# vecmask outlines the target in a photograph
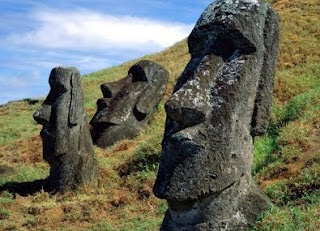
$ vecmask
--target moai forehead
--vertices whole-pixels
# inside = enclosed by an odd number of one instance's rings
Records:
[[[261,34],[263,32],[268,6],[264,3],[259,3],[258,1],[234,0],[220,0],[210,4],[200,17],[190,35],[188,38],[189,51],[192,56],[198,56],[214,52],[218,55],[226,59],[237,49],[241,49],[249,53],[257,49],[261,49],[263,45],[263,40],[261,40]]]
[[[79,71],[75,68],[69,67],[71,68],[57,67],[53,69],[52,70],[49,77],[49,83],[51,88],[55,88],[57,94],[62,93],[68,90],[70,90],[71,86],[71,77]],[[58,95],[56,95],[56,98],[60,96]]]

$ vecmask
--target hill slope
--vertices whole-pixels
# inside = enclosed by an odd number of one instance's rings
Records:
[[[320,2],[316,0],[272,0],[273,5],[281,17],[281,40],[273,103],[272,122],[266,135],[255,139],[255,158],[253,170],[256,180],[274,203],[274,207],[263,215],[253,230],[320,230],[320,65]],[[0,193],[0,229],[11,230],[158,230],[166,208],[166,203],[155,198],[151,191],[156,175],[164,125],[165,115],[162,102],[151,122],[136,139],[122,141],[105,150],[95,148],[100,167],[99,188],[84,187],[74,192],[63,195],[51,195],[42,191],[26,197],[16,196],[12,192],[4,191]],[[41,100],[37,102],[24,101],[11,103],[0,108],[0,165],[7,165],[13,167],[13,171],[0,172],[0,186],[10,182],[27,182],[45,178],[48,174],[48,165],[42,160],[41,141],[39,137],[40,126],[33,121],[32,114],[41,104]],[[95,102],[101,95],[99,88],[100,83],[123,78],[130,66],[138,60],[133,60],[122,65],[87,75],[82,79],[85,93],[85,105],[90,119],[95,111]],[[162,52],[144,57],[163,65],[170,73],[170,81],[164,103],[172,91],[173,85],[190,58],[185,40]],[[22,186],[16,183],[17,188]]]

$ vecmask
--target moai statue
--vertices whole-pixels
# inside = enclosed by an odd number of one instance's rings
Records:
[[[96,159],[94,157],[93,146],[88,123],[86,121],[86,115],[84,107],[83,96],[81,85],[81,76],[78,70],[72,67],[57,67],[52,70],[49,78],[49,82],[51,89],[46,99],[40,108],[33,114],[34,118],[38,123],[43,125],[40,135],[41,135],[43,144],[43,156],[50,166],[50,175],[47,182],[50,190],[63,191],[67,189],[72,189],[80,184],[87,183],[97,183],[98,175],[98,167]]]
[[[149,121],[151,115],[162,98],[165,92],[169,74],[168,73],[165,68],[151,61],[144,60],[138,62],[129,69],[128,76],[118,81],[102,84],[101,89],[104,97],[97,101],[97,111],[90,123],[92,127],[91,133],[93,138],[94,143],[101,147],[107,147],[122,139],[131,138],[135,137],[143,126]]]
[[[251,175],[251,169],[253,158],[253,137],[264,133],[268,125],[270,116],[270,109],[277,53],[279,31],[277,15],[266,2],[255,0],[219,0],[208,6],[198,21],[188,39],[189,51],[191,55],[191,59],[175,86],[174,93],[165,105],[167,116],[164,138],[162,144],[162,154],[158,173],[154,188],[154,194],[158,197],[167,200],[169,206],[160,230],[166,231],[221,230],[247,230],[261,212],[269,207],[270,202],[253,181]]]

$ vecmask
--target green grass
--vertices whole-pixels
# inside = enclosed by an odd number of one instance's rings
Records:
[[[94,225],[88,229],[86,230],[89,231],[107,231],[105,230],[112,231],[130,231],[134,230],[141,231],[150,230],[154,230],[154,227],[159,227],[161,224],[162,220],[160,219],[151,219],[145,216],[145,214],[141,214],[131,219],[128,219],[124,218],[123,223],[119,225],[120,224],[116,224],[112,221],[106,221],[99,224]]]
[[[255,138],[254,151],[254,160],[252,168],[252,174],[255,175],[270,163],[274,162],[276,159],[274,155],[273,155],[275,148],[275,139],[267,135],[263,135],[265,136]]]
[[[1,118],[0,123],[0,146],[5,144],[6,145],[14,143],[18,139],[25,139],[35,135],[39,132],[35,122],[32,117],[34,112],[40,105],[40,103],[31,106],[26,102],[16,102],[9,105],[0,109],[0,114]]]
[[[307,231],[305,230],[315,231],[319,230],[320,226],[320,222],[319,213],[318,209],[320,205],[320,194],[315,194],[317,195],[312,195],[313,199],[313,204],[308,204],[304,206],[288,206],[280,208],[278,207],[273,207],[262,216],[256,227],[251,230],[262,231]]]
[[[320,193],[320,181],[319,183],[320,175],[320,165],[316,163],[312,167],[304,169],[301,174],[297,178],[287,179],[286,180],[276,184],[268,186],[265,191],[271,200],[277,205],[281,206],[289,204],[293,204],[297,203],[296,200],[300,203],[299,199],[304,197],[308,198],[308,195],[312,193]]]
[[[10,182],[18,182],[16,183],[23,182],[30,182],[35,180],[42,179],[46,178],[49,174],[49,170],[47,165],[44,164],[36,166],[37,167],[23,164],[21,164],[17,170],[16,168],[16,174],[9,176],[5,176],[0,178],[0,186]]]
[[[307,91],[296,96],[281,108],[274,107],[273,110],[274,117],[268,129],[267,135],[255,138],[254,153],[254,162],[252,170],[253,175],[257,173],[269,164],[275,161],[280,157],[274,154],[282,152],[284,158],[288,158],[288,156],[300,155],[302,151],[297,145],[307,143],[309,138],[310,129],[311,129],[309,125],[316,119],[317,119],[320,112],[320,89],[317,85],[315,88]],[[291,145],[284,145],[289,144]]]

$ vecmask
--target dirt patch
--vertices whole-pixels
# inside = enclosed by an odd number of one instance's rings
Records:
[[[20,208],[30,207],[32,204],[32,198],[30,197],[25,197],[17,195],[14,201],[14,206],[17,208],[22,209]]]
[[[113,170],[107,169],[108,168],[104,168],[100,166],[99,167],[99,176],[98,180],[99,184],[102,184],[103,182],[107,182],[107,181],[112,173]]]
[[[311,193],[313,193],[317,191],[320,191],[320,183],[316,182],[318,183],[304,184],[291,184],[289,185],[290,193],[290,200],[295,200]]]
[[[4,145],[0,147],[0,156],[2,160],[7,162],[10,163],[35,163],[44,162],[43,158],[42,157],[42,144],[41,137],[38,135],[25,139],[21,139],[17,141],[13,146],[13,144],[9,145]]]
[[[290,173],[288,167],[280,167],[276,168],[273,168],[270,173],[269,176],[264,178],[264,179],[268,180],[278,178],[284,177],[284,178],[288,177],[288,176]]]
[[[56,207],[49,209],[44,212],[44,216],[48,218],[51,222],[59,222],[61,221],[64,214],[64,212],[61,206],[56,206]]]
[[[22,161],[28,163],[36,163],[41,162],[43,161],[42,154],[42,143],[41,138],[38,134],[37,136],[35,136],[25,140],[19,140],[17,143],[18,151],[20,151]]]
[[[141,186],[138,191],[138,198],[139,200],[143,200],[147,198],[149,198],[152,193],[152,188],[149,186]]]
[[[113,196],[110,202],[110,204],[114,207],[123,207],[126,203],[127,200],[126,193],[128,191],[124,190],[113,190],[112,194]]]
[[[132,141],[126,140],[124,140],[120,142],[115,145],[113,149],[113,153],[124,151],[126,151],[134,146],[134,142]]]
[[[9,166],[5,165],[0,165],[0,177],[3,177],[12,175],[16,174],[16,170],[13,168]]]
[[[318,141],[319,137],[315,136],[313,141],[311,143],[310,141],[310,146],[309,150],[298,157],[293,158],[289,161],[285,161],[283,165],[282,166],[278,166],[273,168],[268,171],[269,173],[265,176],[258,177],[258,183],[262,189],[265,189],[267,186],[276,184],[286,179],[293,178],[299,176],[302,170],[309,167],[320,158],[318,150],[320,149],[320,144]]]

